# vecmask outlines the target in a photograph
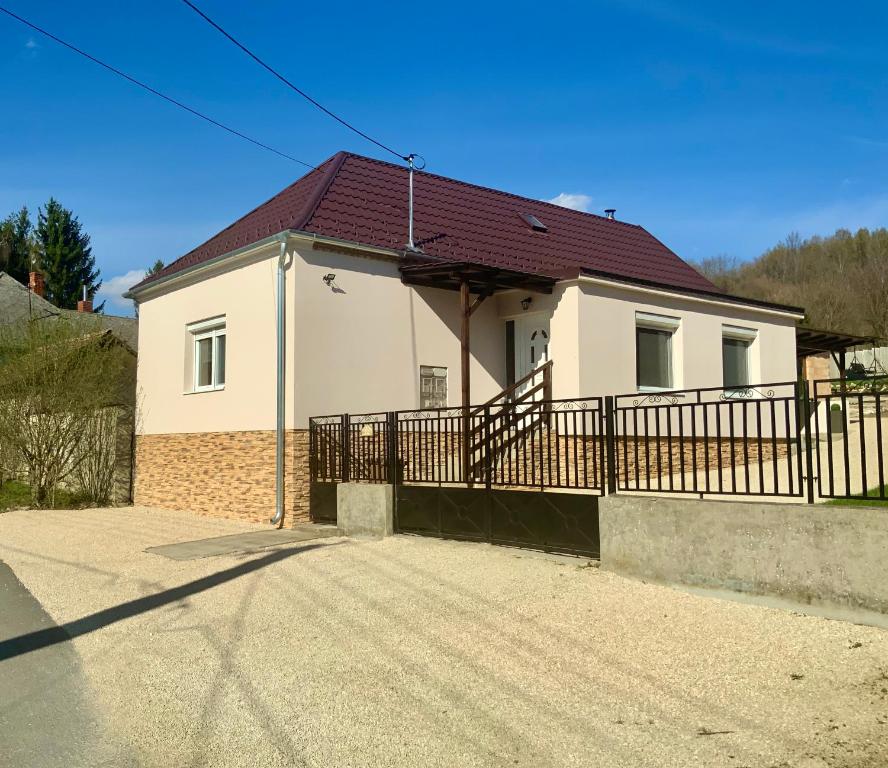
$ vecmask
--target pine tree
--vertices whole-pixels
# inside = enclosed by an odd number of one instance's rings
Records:
[[[46,284],[46,298],[60,308],[75,309],[85,286],[88,299],[92,299],[102,284],[91,251],[89,235],[82,231],[82,226],[77,217],[52,197],[44,207],[39,210],[36,236],[41,255],[41,265]],[[100,313],[103,304],[94,310]]]
[[[146,277],[154,275],[158,273],[164,269],[164,264],[162,260],[158,259],[146,270],[145,275]]]
[[[0,223],[0,269],[22,283],[27,284],[31,267],[31,256],[35,246],[34,237],[34,232],[27,207],[22,207],[17,213],[11,214]]]

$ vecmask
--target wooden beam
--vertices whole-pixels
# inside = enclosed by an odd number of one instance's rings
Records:
[[[470,418],[469,414],[470,406],[470,318],[472,310],[470,303],[470,288],[468,280],[463,280],[460,285],[461,323],[460,341],[461,345],[461,378],[462,400],[462,430],[463,436],[462,457],[463,482],[469,482],[470,460]]]

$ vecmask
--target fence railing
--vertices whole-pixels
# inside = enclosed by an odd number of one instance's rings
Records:
[[[796,381],[751,387],[711,388],[619,396],[615,398],[615,442],[617,489],[625,491],[772,496],[800,496],[804,485],[804,467],[800,425],[803,402],[800,398]]]
[[[888,456],[888,377],[882,376],[853,381],[832,379],[813,382],[811,403],[812,415],[811,433],[818,439],[812,441],[817,479],[817,494],[824,498],[887,498]]]
[[[506,487],[574,488],[600,491],[603,487],[604,441],[602,397],[572,400],[542,400],[517,404],[486,405],[471,409],[467,417],[461,408],[395,412],[397,430],[396,449],[401,481],[406,483],[471,484]]]
[[[711,388],[576,399],[489,403],[478,406],[317,417],[310,420],[310,469],[312,481],[452,485],[472,487],[581,490],[598,493],[625,492],[807,498],[888,498],[888,385],[827,381],[808,384],[793,382],[726,388]]]

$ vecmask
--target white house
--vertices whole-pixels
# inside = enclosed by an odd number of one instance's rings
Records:
[[[791,381],[796,377],[795,327],[802,310],[725,295],[640,226],[573,210],[425,173],[414,174],[413,250],[408,247],[408,169],[341,152],[203,244],[130,290],[139,307],[139,404],[135,500],[140,503],[264,521],[275,511],[275,496],[288,521],[304,520],[307,513],[307,426],[311,415],[462,405],[468,378],[472,404],[485,401],[551,360],[551,397],[562,398]]]

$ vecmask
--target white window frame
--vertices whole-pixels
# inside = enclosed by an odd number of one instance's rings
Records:
[[[219,338],[228,336],[225,317],[223,316],[188,325],[188,330],[192,335],[192,366],[193,370],[192,389],[194,393],[225,390],[225,382],[218,382],[219,372],[218,368],[219,352]],[[200,340],[212,339],[211,383],[207,385],[199,385],[200,363]],[[227,377],[227,358],[228,346],[226,337],[226,379]]]
[[[744,385],[734,385],[728,386],[724,380],[724,372],[722,384],[725,388],[725,397],[732,397],[744,396],[746,392],[753,384],[753,350],[759,334],[756,329],[724,324],[722,328],[722,347],[723,369],[724,371],[724,340],[729,339],[749,342],[746,348],[746,361],[747,375],[750,380]]]
[[[675,358],[676,350],[675,337],[681,326],[681,318],[637,311],[635,329],[636,357],[637,353],[638,337],[637,333],[638,329],[644,329],[666,331],[670,333],[669,346],[669,370],[671,385],[666,387],[646,385],[640,385],[637,380],[638,373],[636,369],[636,385],[638,393],[650,393],[674,391],[676,386],[676,369]]]

